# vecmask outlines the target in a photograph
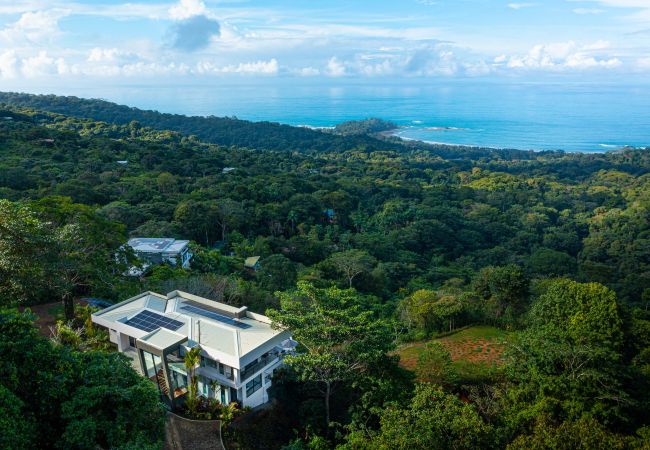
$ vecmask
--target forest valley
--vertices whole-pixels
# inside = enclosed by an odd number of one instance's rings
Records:
[[[118,302],[146,290],[165,293],[177,289],[268,315],[277,326],[288,327],[301,345],[274,381],[272,406],[228,426],[226,448],[345,449],[470,449],[483,448],[650,449],[650,150],[633,149],[601,154],[573,154],[438,146],[401,141],[376,134],[390,125],[377,120],[348,123],[328,133],[270,123],[252,123],[233,118],[189,117],[137,110],[98,100],[2,93],[0,97],[0,443],[0,448],[91,448],[152,449],[162,447],[164,415],[154,384],[139,376],[88,320],[90,309],[75,307],[75,298],[91,296]],[[136,259],[122,245],[133,236],[191,239],[194,256],[189,271],[161,264],[139,278],[122,275]],[[67,305],[54,337],[42,337],[33,326],[34,315],[21,307],[58,301]],[[261,256],[259,271],[245,270],[244,258]]]

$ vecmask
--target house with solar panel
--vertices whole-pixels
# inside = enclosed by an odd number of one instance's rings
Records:
[[[174,291],[166,295],[146,292],[93,314],[91,321],[108,329],[111,342],[116,344],[118,350],[130,356],[142,374],[156,383],[164,401],[171,407],[187,393],[188,377],[183,358],[186,352],[195,347],[201,348],[200,366],[197,370],[199,391],[202,396],[215,398],[224,404],[236,401],[245,406],[255,407],[268,401],[268,390],[272,383],[272,375],[282,364],[283,355],[294,351],[297,344],[288,332],[271,328],[270,318],[248,311],[246,307],[235,307],[179,291]]]
[[[189,268],[192,255],[189,248],[189,241],[185,240],[178,240],[171,238],[132,238],[127,243],[133,250],[135,254],[143,263],[143,268],[141,269],[134,267],[129,270],[129,275],[139,276],[150,266],[166,263],[184,268]]]

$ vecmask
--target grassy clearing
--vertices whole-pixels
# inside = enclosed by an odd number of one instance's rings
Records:
[[[439,338],[434,339],[443,344],[449,351],[453,361],[453,367],[461,384],[473,383],[488,379],[492,379],[498,375],[500,366],[503,362],[503,352],[507,343],[508,333],[495,327],[485,326],[477,326],[464,329],[452,334]],[[401,366],[409,370],[415,370],[418,358],[428,341],[405,344],[398,351]]]

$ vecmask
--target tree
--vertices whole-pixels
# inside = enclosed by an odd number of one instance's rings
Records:
[[[59,443],[59,448],[120,448],[132,446],[132,448],[155,448],[162,440],[165,416],[158,392],[153,383],[134,372],[129,359],[118,353],[89,352],[77,354],[79,369],[74,391],[61,403],[61,418],[65,424]]]
[[[527,304],[529,282],[522,269],[514,265],[499,267],[487,267],[481,270],[473,280],[473,289],[488,305],[492,312],[494,319],[498,320],[505,316],[511,319],[523,312]]]
[[[410,404],[405,408],[390,406],[381,413],[379,431],[370,433],[370,439],[360,432],[351,433],[344,448],[360,450],[433,450],[489,448],[493,443],[492,430],[482,419],[471,404],[465,404],[454,395],[446,393],[439,386],[423,383],[416,386],[416,392]]]
[[[371,270],[376,263],[375,258],[369,255],[366,251],[356,249],[352,249],[342,252],[336,253],[329,257],[329,261],[336,269],[336,270],[344,275],[348,282],[349,288],[352,288],[352,285],[354,278],[363,273]]]
[[[261,286],[271,291],[282,290],[286,289],[291,286],[295,285],[297,276],[296,264],[281,254],[276,254],[262,260],[259,269],[256,274]]]
[[[518,436],[506,449],[511,450],[533,450],[556,449],[595,450],[623,450],[631,448],[643,448],[642,445],[635,445],[634,438],[612,433],[597,421],[591,418],[583,418],[576,421],[568,421],[557,425],[545,415],[537,419],[532,433]],[[640,438],[638,444],[642,443]]]
[[[228,229],[237,225],[244,215],[244,209],[240,203],[228,198],[216,200],[215,207],[216,207],[215,220],[219,226],[221,231],[221,240],[226,241],[226,234]]]
[[[59,197],[47,197],[35,203],[35,208],[54,225],[55,248],[54,246],[54,260],[48,275],[48,281],[52,290],[58,293],[63,300],[66,319],[71,321],[74,317],[74,295],[78,293],[112,288],[121,275],[134,260],[133,253],[122,245],[126,239],[124,226],[105,219],[98,214],[94,208],[84,205],[73,203],[69,198]]]
[[[199,404],[198,385],[198,379],[196,376],[196,368],[200,361],[201,349],[198,345],[185,353],[184,360],[184,364],[187,371],[188,379],[188,392],[185,405],[192,415],[196,415]]]
[[[280,309],[266,311],[275,328],[289,330],[304,350],[296,354],[285,358],[285,362],[297,372],[302,380],[313,382],[320,386],[324,396],[326,424],[329,428],[330,422],[330,398],[338,383],[348,382],[362,376],[375,363],[380,360],[393,346],[388,325],[385,321],[375,319],[372,312],[363,309],[357,295],[351,290],[342,290],[334,287],[326,289],[318,289],[306,282],[298,282],[297,290],[293,292],[279,293],[280,301]]]
[[[454,319],[460,315],[464,309],[463,303],[457,296],[445,291],[440,291],[440,294],[435,291],[420,289],[404,299],[400,302],[399,309],[400,316],[409,328],[414,328],[420,330],[426,334],[430,334],[434,331],[442,331],[446,329],[452,331],[454,327]]]
[[[52,251],[55,241],[50,224],[44,221],[30,208],[24,205],[0,199],[0,302],[7,306],[34,300],[42,293],[45,286],[48,265],[52,263]]]
[[[4,386],[0,385],[0,448],[16,450],[29,450],[35,448],[36,425],[33,420],[29,416],[25,414],[23,402]]]
[[[96,351],[79,353],[66,346],[53,345],[49,340],[39,335],[33,322],[35,318],[31,313],[0,309],[0,430],[4,425],[4,420],[19,414],[21,419],[11,423],[12,431],[28,433],[17,441],[11,434],[0,436],[2,448],[21,448],[21,442],[27,441],[29,448],[151,448],[160,444],[164,423],[164,411],[155,385],[134,370],[129,359],[121,354]],[[3,438],[13,440],[12,445],[4,446]]]
[[[519,418],[544,413],[557,422],[592,417],[604,423],[617,423],[623,420],[633,403],[625,389],[627,375],[622,363],[623,330],[615,294],[607,288],[597,283],[579,283],[561,278],[550,283],[546,291],[534,302],[529,315],[530,328],[521,333],[512,353],[511,375],[517,384],[513,391],[513,398],[527,399],[512,405],[512,413]]]

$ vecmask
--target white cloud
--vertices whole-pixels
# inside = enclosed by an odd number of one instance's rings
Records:
[[[346,75],[346,67],[335,57],[331,57],[326,66],[326,72],[328,76],[335,77],[340,77]]]
[[[11,44],[19,44],[24,45],[26,41],[33,44],[52,40],[60,34],[60,30],[58,26],[58,21],[63,17],[67,16],[70,11],[60,10],[53,10],[30,12],[23,13],[18,20],[0,31],[0,40],[4,41]]]
[[[10,78],[15,78],[17,74],[17,64],[18,60],[16,54],[14,50],[8,50],[0,55],[0,77],[5,79]]]
[[[606,11],[602,9],[592,8],[576,8],[572,10],[575,14],[582,15],[596,15],[601,14],[605,12]]]
[[[300,69],[299,69],[297,73],[301,76],[307,77],[320,75],[320,70],[316,68],[312,67],[304,67]]]
[[[180,0],[178,3],[169,9],[169,15],[171,19],[176,20],[184,20],[190,18],[194,16],[202,15],[206,15],[207,9],[203,1],[199,0]]]
[[[572,41],[565,42],[535,45],[526,55],[499,56],[493,62],[499,66],[504,66],[511,69],[567,70],[580,70],[597,68],[610,69],[621,66],[622,62],[619,58],[608,56],[602,52],[609,47],[609,43],[605,41],[598,41],[585,45],[579,45]]]
[[[517,10],[533,7],[538,5],[535,3],[509,3],[507,6],[512,9]]]
[[[591,3],[596,3],[605,7],[634,9],[637,10],[624,17],[625,19],[636,22],[650,23],[650,1],[646,0],[568,0],[570,1],[583,2],[588,1]]]
[[[41,77],[49,75],[63,75],[69,72],[69,68],[63,58],[55,58],[48,55],[46,51],[41,51],[35,56],[24,58],[22,61],[21,71],[24,76],[28,78],[32,78]]]
[[[243,74],[274,75],[279,72],[279,65],[277,60],[274,58],[267,61],[260,61],[241,63],[234,65],[219,66],[211,62],[204,61],[197,63],[194,73],[201,75],[218,74]]]
[[[139,59],[138,55],[134,53],[123,51],[117,48],[106,48],[96,47],[91,49],[88,55],[87,61],[93,63],[108,63],[112,64],[133,62]]]

